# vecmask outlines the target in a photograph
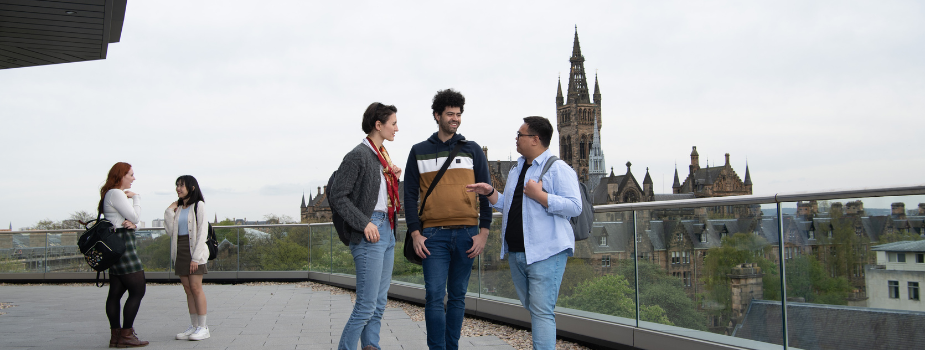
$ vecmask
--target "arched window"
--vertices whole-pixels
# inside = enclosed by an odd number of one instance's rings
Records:
[[[570,134],[566,139],[566,150],[565,155],[568,163],[572,161],[572,142]]]
[[[587,155],[586,143],[586,139],[585,135],[582,135],[579,142],[579,159],[586,159]]]

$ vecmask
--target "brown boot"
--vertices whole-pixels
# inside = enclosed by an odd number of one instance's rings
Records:
[[[111,329],[111,337],[109,345],[110,348],[116,348],[118,343],[118,340],[120,336],[120,330],[122,330],[118,328],[115,328]]]
[[[375,347],[376,346],[369,345],[368,345],[361,350],[380,350]]]
[[[140,341],[137,337],[135,333],[133,328],[120,329],[120,335],[117,346],[118,348],[137,347],[141,347],[145,346],[150,343],[146,341]]]

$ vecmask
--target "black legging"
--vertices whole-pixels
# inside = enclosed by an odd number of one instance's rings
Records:
[[[106,303],[106,313],[112,329],[123,328],[133,328],[133,324],[146,289],[146,282],[143,270],[142,271],[124,275],[110,275],[110,287],[108,297]],[[124,306],[123,313],[124,320],[120,328],[120,318],[119,314],[121,298],[127,290],[129,294]]]

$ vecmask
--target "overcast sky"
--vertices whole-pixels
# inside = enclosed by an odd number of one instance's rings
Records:
[[[676,162],[682,178],[687,175],[691,146],[697,145],[702,166],[723,164],[724,153],[731,153],[731,163],[743,178],[747,158],[756,194],[922,184],[925,97],[925,3],[918,1],[774,1],[645,1],[617,2],[469,1],[463,2],[129,1],[120,43],[109,44],[108,59],[89,62],[0,70],[0,165],[0,227],[26,228],[45,218],[60,220],[77,210],[94,211],[107,170],[118,160],[132,163],[137,179],[132,189],[143,196],[143,220],[150,225],[176,197],[173,184],[178,175],[193,174],[203,186],[209,217],[259,219],[268,212],[298,218],[301,195],[317,193],[345,154],[362,139],[361,114],[374,101],[397,105],[399,132],[394,143],[385,143],[396,163],[404,166],[410,147],[436,131],[429,109],[432,96],[439,89],[454,87],[468,98],[459,132],[489,149],[489,160],[515,158],[514,136],[525,115],[555,116],[556,77],[567,74],[576,24],[590,85],[597,71],[602,94],[602,142],[608,168],[622,175],[628,160],[639,182],[649,167],[657,193],[669,192]]]

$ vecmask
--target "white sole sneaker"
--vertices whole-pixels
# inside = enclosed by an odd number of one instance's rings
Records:
[[[210,338],[210,333],[208,328],[206,328],[198,327],[196,332],[192,333],[189,337],[188,339],[191,341],[196,341],[203,340],[209,338]]]
[[[197,327],[190,325],[186,331],[182,333],[178,333],[175,338],[178,340],[189,340],[189,336],[193,333],[194,333]]]

